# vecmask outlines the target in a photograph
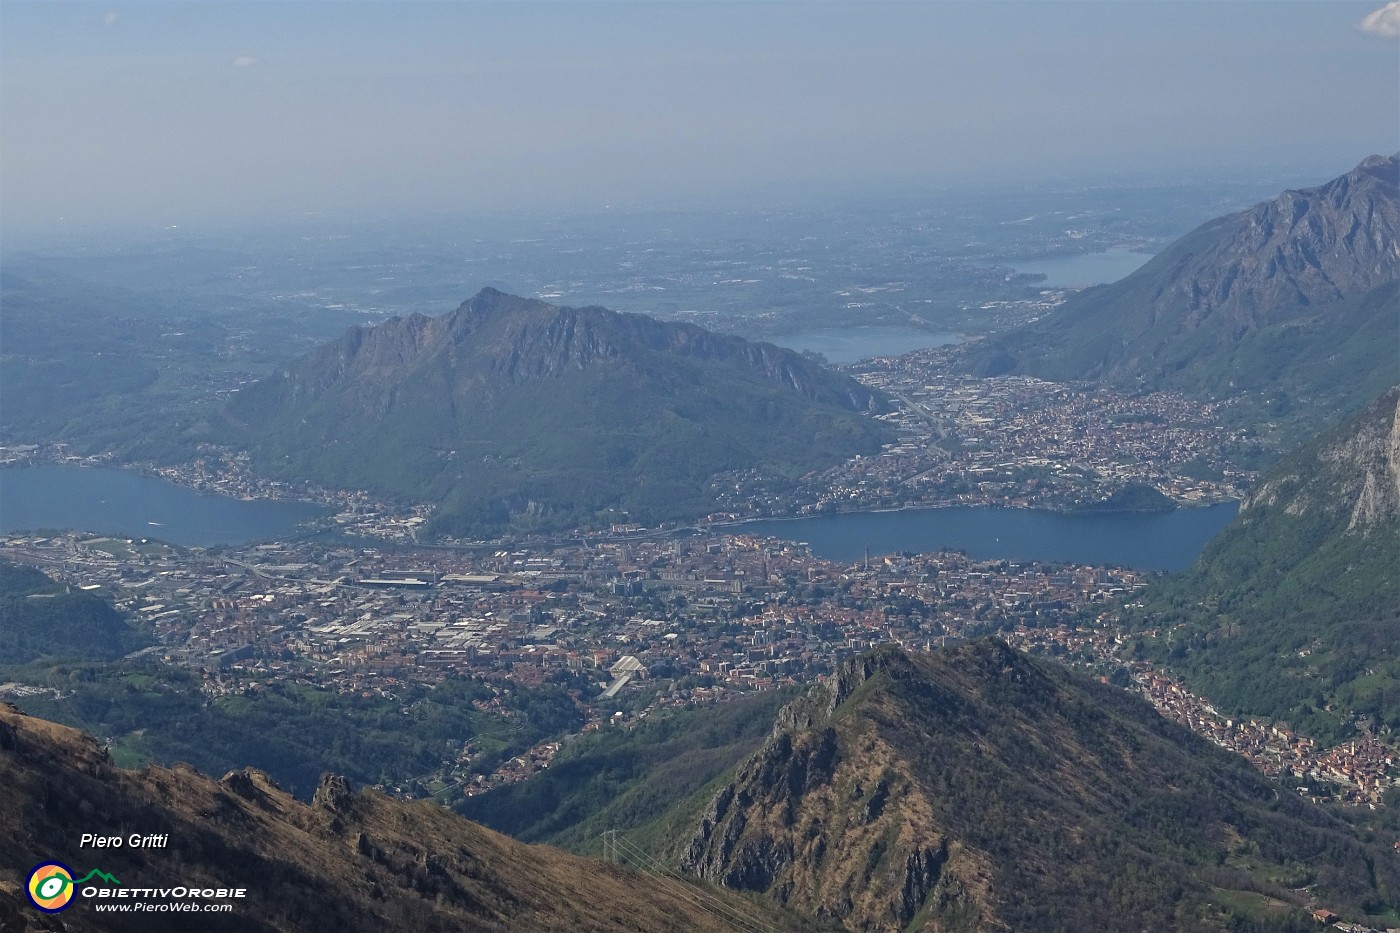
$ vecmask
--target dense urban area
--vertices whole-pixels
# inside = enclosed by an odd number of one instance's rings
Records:
[[[1087,666],[1105,680],[1141,692],[1162,712],[1277,777],[1291,778],[1301,794],[1375,806],[1400,775],[1400,754],[1373,738],[1324,749],[1284,724],[1228,718],[1135,653],[1115,611],[1147,583],[1144,575],[1126,569],[969,558],[957,553],[874,555],[850,565],[819,559],[805,545],[744,534],[742,525],[703,525],[668,534],[625,524],[593,535],[446,546],[416,544],[427,508],[394,508],[369,496],[261,481],[241,457],[211,450],[207,459],[159,473],[185,486],[247,497],[311,497],[332,508],[320,531],[279,543],[205,549],[79,533],[10,535],[0,553],[78,587],[107,594],[159,642],[145,651],[201,672],[205,691],[214,697],[280,679],[366,695],[389,695],[404,684],[468,676],[503,685],[569,684],[586,714],[586,729],[629,726],[659,708],[717,702],[748,692],[812,681],[830,673],[843,658],[882,641],[920,650],[994,632],[1020,648]],[[1237,496],[1251,475],[1232,467],[1226,452],[1242,438],[1213,425],[1214,410],[1165,393],[1127,399],[1108,390],[1067,387],[1024,378],[973,380],[946,376],[931,353],[867,364],[861,376],[899,398],[899,440],[878,456],[854,461],[803,487],[827,491],[778,499],[753,493],[716,519],[886,506],[989,503],[1030,506],[1101,500],[1126,483],[1143,484],[1184,505]],[[452,756],[445,777],[472,794],[546,768],[561,742],[552,739],[484,774],[473,772],[471,743]],[[63,459],[62,448],[9,449],[9,459]],[[6,683],[0,690],[19,697],[32,687]]]
[[[0,555],[44,570],[63,582],[107,594],[159,642],[145,651],[199,671],[210,696],[250,690],[277,678],[342,691],[387,695],[405,683],[469,676],[500,684],[567,684],[586,713],[586,729],[634,724],[657,708],[713,702],[823,677],[845,657],[882,641],[920,650],[994,632],[1021,649],[1060,657],[1145,696],[1166,716],[1247,757],[1266,774],[1293,779],[1300,794],[1375,806],[1400,777],[1400,753],[1373,738],[1323,749],[1283,724],[1225,717],[1168,673],[1135,656],[1114,611],[1147,583],[1128,569],[969,559],[959,553],[875,555],[851,565],[819,559],[805,545],[745,535],[737,519],[890,508],[988,504],[1068,510],[1109,506],[1125,488],[1139,491],[1125,507],[1167,508],[1239,498],[1255,476],[1235,465],[1250,437],[1220,426],[1220,408],[1163,392],[1127,396],[1104,387],[1055,384],[1027,377],[975,378],[952,374],[943,347],[861,363],[852,373],[896,402],[886,418],[899,434],[884,450],[781,489],[757,474],[725,476],[721,486],[724,509],[693,527],[650,529],[624,522],[587,534],[420,547],[416,539],[429,507],[392,505],[369,495],[262,479],[243,455],[211,447],[193,463],[151,470],[184,487],[246,498],[304,499],[323,503],[328,514],[297,540],[240,547],[181,549],[158,542],[72,533],[11,535]],[[446,776],[470,794],[525,777],[547,766],[561,744],[551,739],[485,774],[473,772],[470,742],[446,763]],[[6,463],[77,460],[60,445],[2,449]],[[0,689],[17,697],[32,689],[16,682]]]

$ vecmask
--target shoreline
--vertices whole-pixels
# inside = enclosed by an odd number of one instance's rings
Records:
[[[553,546],[565,541],[591,540],[606,544],[683,534],[731,533],[760,522],[790,522],[855,515],[872,515],[965,508],[1013,511],[1066,516],[1170,514],[1174,511],[1204,509],[1231,502],[1242,502],[1242,498],[1227,497],[1213,500],[1183,502],[1173,499],[1174,507],[1161,509],[1058,508],[1045,505],[1014,505],[1003,502],[940,501],[869,508],[839,509],[798,514],[760,515],[714,522],[684,522],[619,534],[600,530],[566,529],[553,535],[519,536],[443,541],[403,541],[394,537],[373,535],[333,522],[334,514],[309,520],[294,536],[265,540],[288,541],[301,540],[323,534],[338,534],[379,544],[444,549],[478,549],[496,546]],[[49,453],[0,464],[0,471],[41,466],[51,466],[122,471],[169,482],[172,486],[201,496],[253,503],[290,503],[342,510],[352,505],[354,496],[369,496],[361,490],[274,490],[264,487],[250,494],[224,491],[188,482],[149,463],[132,463],[99,456],[82,457]],[[396,508],[375,501],[381,520],[396,524],[433,506],[426,503]],[[251,474],[260,483],[273,482]]]

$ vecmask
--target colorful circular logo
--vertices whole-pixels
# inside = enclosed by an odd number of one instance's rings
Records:
[[[58,862],[46,862],[37,866],[30,872],[26,889],[31,903],[39,910],[50,913],[57,913],[70,906],[74,893],[73,871],[67,866]]]

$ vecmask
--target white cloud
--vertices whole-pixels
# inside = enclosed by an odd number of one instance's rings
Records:
[[[116,12],[108,12],[103,17],[103,22],[110,27],[115,25],[118,21],[119,17]]]
[[[1357,26],[1364,32],[1385,38],[1400,38],[1400,0],[1392,0],[1386,5],[1364,17]]]
[[[235,67],[244,68],[257,64],[258,60],[256,57],[249,55],[240,55],[231,60],[230,64]]]

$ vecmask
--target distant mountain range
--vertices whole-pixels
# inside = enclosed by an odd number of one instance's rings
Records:
[[[1297,414],[1302,426],[1313,430],[1365,405],[1400,375],[1400,156],[1371,156],[1344,175],[1316,188],[1288,191],[1273,200],[1209,222],[1179,239],[1125,280],[1081,291],[1042,319],[969,349],[969,367],[984,374],[1020,372],[1055,380],[1101,380],[1126,388],[1172,389],[1220,397],[1246,395],[1250,411],[1269,418]]]
[[[811,925],[728,892],[697,890],[542,846],[528,846],[478,826],[429,802],[407,803],[373,791],[354,792],[343,778],[325,775],[309,805],[296,800],[258,770],[235,770],[216,781],[185,766],[127,771],[117,768],[97,741],[72,729],[29,717],[0,705],[0,852],[0,930],[233,931],[240,933],[377,933],[394,930],[495,933],[526,930],[565,933],[666,932],[725,933],[735,928],[729,917],[749,918],[755,929],[807,930]],[[120,882],[109,889],[243,888],[246,897],[197,898],[190,903],[234,903],[233,912],[191,914],[175,912],[96,912],[92,898],[79,894],[63,913],[44,915],[28,903],[24,888],[29,867],[55,859],[84,874],[95,868]],[[83,833],[119,836],[120,847],[81,847]],[[158,848],[125,845],[131,833],[163,836]],[[156,903],[171,900],[157,893],[136,898]]]
[[[1013,650],[989,638],[924,655],[881,646],[844,664],[830,682],[782,710],[771,738],[714,797],[682,861],[683,867],[724,886],[764,893],[807,914],[838,920],[850,931],[1181,931],[1306,929],[1314,923],[1301,908],[1300,889],[1333,911],[1358,915],[1400,890],[1400,855],[1381,845],[1364,846],[1334,817],[1272,784],[1238,756],[1164,719],[1138,697]]]
[[[1336,741],[1361,731],[1400,730],[1400,454],[1400,387],[1395,387],[1350,421],[1291,454],[1259,482],[1234,522],[1215,538],[1190,570],[1149,590],[1142,625],[1161,631],[1152,654],[1183,674],[1197,691],[1225,710],[1286,720],[1302,733]]]
[[[753,469],[789,477],[878,450],[887,430],[865,414],[884,405],[878,394],[790,350],[604,308],[565,308],[485,289],[449,315],[397,318],[375,327],[359,328],[233,397],[224,412],[228,438],[250,449],[258,466],[269,473],[441,503],[435,530],[467,534],[514,528],[543,528],[697,517],[714,508],[710,480],[723,471]]]

